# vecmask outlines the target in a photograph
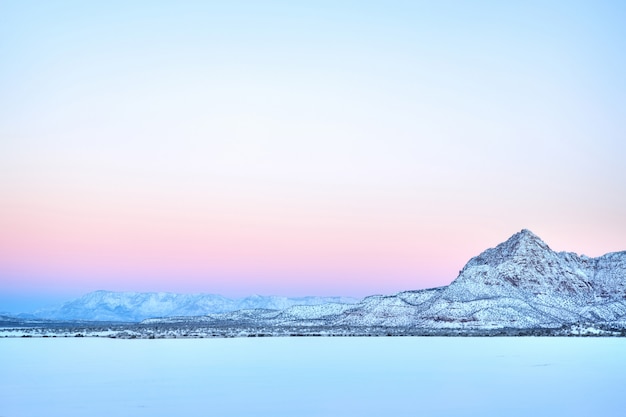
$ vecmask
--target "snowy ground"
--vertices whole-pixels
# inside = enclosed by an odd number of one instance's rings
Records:
[[[0,338],[0,417],[79,416],[265,416],[534,416],[624,416],[623,393],[626,383],[626,338],[442,338],[430,337],[362,338],[301,338],[282,338],[124,340],[101,338]]]

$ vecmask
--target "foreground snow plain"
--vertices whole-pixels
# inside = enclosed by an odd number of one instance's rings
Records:
[[[130,340],[97,338],[0,338],[0,417],[77,416],[285,416],[534,416],[624,416],[623,391],[626,384],[626,338],[555,338],[511,337],[506,338],[372,337],[331,338],[327,337]]]

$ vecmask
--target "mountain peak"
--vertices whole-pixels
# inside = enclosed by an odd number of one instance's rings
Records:
[[[465,266],[461,272],[468,268],[480,265],[497,265],[505,261],[524,262],[531,261],[536,262],[546,258],[555,256],[554,252],[550,248],[550,247],[531,231],[527,229],[522,229],[521,231],[514,234],[507,240],[499,244],[494,248],[487,249],[479,255],[471,259]]]
[[[513,235],[506,241],[497,246],[496,249],[498,249],[502,252],[509,254],[514,254],[520,252],[525,252],[529,251],[535,252],[539,250],[551,251],[548,245],[544,242],[536,235],[528,229],[522,229],[521,231]]]
[[[537,238],[537,237],[533,232],[528,229],[523,228],[520,232],[517,233],[524,236],[533,237]]]
[[[528,229],[523,229],[519,232],[514,234],[509,240],[514,239],[514,238],[526,241],[541,241],[541,239],[531,231]]]

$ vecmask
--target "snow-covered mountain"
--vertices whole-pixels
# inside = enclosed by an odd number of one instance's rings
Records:
[[[554,252],[539,238],[528,230],[522,230],[494,248],[488,249],[468,262],[454,281],[446,287],[404,292],[388,296],[371,296],[354,305],[305,306],[293,307],[282,311],[248,310],[207,316],[197,319],[206,324],[244,323],[265,326],[322,326],[352,328],[377,326],[434,329],[447,329],[548,328],[577,323],[626,324],[626,252],[609,253],[595,259],[566,252]],[[167,321],[175,322],[175,318]]]
[[[239,299],[232,299],[212,294],[189,294],[125,292],[95,291],[79,298],[65,303],[57,308],[43,309],[33,313],[36,317],[48,319],[63,320],[84,320],[129,322],[140,321],[148,318],[176,316],[197,316],[248,309],[284,310],[293,306],[306,306],[333,303],[349,304],[356,303],[358,299],[346,297],[317,297],[313,296],[292,298],[275,296],[263,296],[255,295]]]
[[[405,292],[386,297],[380,296],[368,297],[345,313],[336,323],[355,325],[415,326],[430,328],[517,328],[552,327],[570,323],[612,323],[626,320],[626,252],[609,253],[594,259],[567,252],[554,252],[539,238],[528,230],[522,230],[494,248],[488,249],[468,262],[457,277],[449,286],[427,290]]]

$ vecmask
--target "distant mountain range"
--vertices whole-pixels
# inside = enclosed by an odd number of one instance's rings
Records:
[[[38,319],[142,322],[146,325],[200,326],[205,329],[231,328],[284,329],[288,328],[349,329],[353,333],[368,333],[353,329],[378,328],[394,329],[393,334],[402,333],[402,329],[415,335],[416,330],[519,329],[543,329],[574,325],[615,326],[626,330],[626,252],[616,252],[593,258],[568,252],[554,252],[538,237],[525,228],[507,240],[471,259],[460,272],[458,277],[448,286],[423,290],[407,291],[388,296],[376,295],[360,300],[343,297],[304,297],[298,298],[254,296],[235,300],[216,295],[186,295],[167,293],[123,293],[97,291],[53,309],[41,310],[33,314]]]
[[[255,295],[238,299],[233,299],[213,294],[193,294],[124,292],[101,291],[89,293],[77,299],[64,303],[60,307],[43,309],[37,311],[31,315],[21,315],[25,318],[34,318],[56,320],[80,320],[126,322],[137,322],[148,318],[178,316],[196,316],[248,309],[259,309],[282,310],[298,304],[306,306],[333,303],[349,304],[359,302],[357,298],[343,297],[295,297],[263,296]]]

